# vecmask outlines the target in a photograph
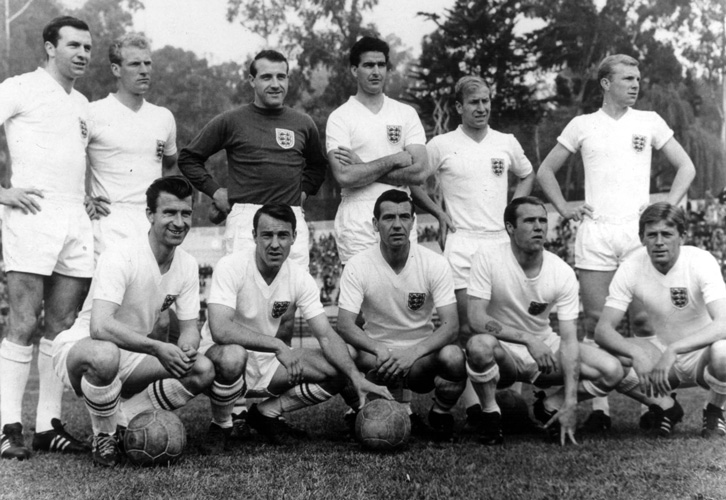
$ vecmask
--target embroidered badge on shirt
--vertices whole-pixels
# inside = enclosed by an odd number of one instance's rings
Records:
[[[275,301],[273,304],[272,313],[272,317],[276,319],[282,316],[286,311],[290,305],[290,301]]]
[[[548,305],[548,303],[540,303],[535,301],[531,301],[528,309],[528,313],[534,316],[536,316],[542,313],[547,309]]]
[[[415,311],[419,310],[425,302],[426,298],[426,293],[408,293],[408,303],[407,305],[410,310]]]
[[[500,158],[492,158],[491,160],[491,164],[493,173],[497,176],[501,176],[503,174],[504,170],[504,160]]]
[[[275,128],[276,136],[276,140],[279,146],[285,149],[289,149],[295,146],[295,135],[291,130]]]
[[[176,301],[177,295],[173,295],[169,294],[170,295],[167,295],[162,305],[161,310],[162,312],[169,308],[172,304]]]
[[[156,140],[156,157],[158,161],[162,161],[164,152],[166,142],[162,140]]]
[[[646,136],[634,134],[632,137],[632,145],[635,151],[639,153],[645,151],[646,141],[647,141]]]
[[[397,144],[400,142],[402,135],[402,125],[386,125],[387,137],[388,141],[392,144]]]
[[[79,117],[79,120],[81,135],[83,139],[87,139],[88,137],[88,131],[87,124],[85,120]]]
[[[670,287],[670,294],[673,305],[680,309],[685,308],[688,304],[688,297],[687,288],[681,287]]]

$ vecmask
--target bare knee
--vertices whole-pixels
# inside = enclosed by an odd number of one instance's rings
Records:
[[[11,307],[9,315],[9,329],[7,339],[13,342],[22,345],[30,345],[32,336],[37,329],[39,324],[39,311],[33,311],[31,307]]]
[[[207,353],[209,359],[213,362],[216,380],[223,384],[230,384],[236,381],[244,374],[248,355],[247,351],[241,346],[233,344],[227,345],[218,345],[214,347],[214,351]]]
[[[184,385],[192,392],[197,394],[202,392],[212,385],[215,377],[215,372],[214,365],[210,359],[202,355],[198,355],[190,373],[185,377],[186,381]]]
[[[713,343],[710,348],[710,355],[709,370],[713,376],[721,380],[726,380],[726,340],[720,340]]]
[[[462,378],[466,376],[466,371],[465,366],[466,360],[463,350],[457,345],[452,344],[443,347],[437,355],[439,364],[443,369],[443,375],[447,378]]]
[[[599,369],[602,383],[608,387],[614,387],[621,381],[625,374],[625,372],[619,360],[611,356],[603,356],[603,359],[601,360]]]
[[[487,334],[480,334],[472,337],[467,343],[466,353],[467,361],[471,368],[475,371],[483,371],[494,362],[494,351],[498,344],[498,342],[494,336]]]
[[[53,311],[46,309],[46,314],[44,320],[44,336],[48,338],[52,339],[60,332],[70,329],[73,325],[77,315],[77,311],[75,307],[65,311]]]
[[[120,359],[120,351],[117,345],[111,342],[85,339],[75,346],[68,355],[68,368],[71,373],[78,374],[78,378],[85,376],[89,382],[95,385],[108,385],[115,379],[118,374]]]

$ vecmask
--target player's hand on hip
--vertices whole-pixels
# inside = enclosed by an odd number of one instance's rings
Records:
[[[218,210],[224,214],[228,214],[231,209],[228,197],[228,192],[227,188],[220,188],[216,190],[213,196],[213,204]]]
[[[677,356],[670,349],[666,349],[662,354],[659,360],[655,365],[650,373],[650,384],[656,397],[663,396],[668,396],[671,390],[671,386],[669,380],[669,375],[671,368],[675,362]]]
[[[289,348],[280,350],[276,355],[281,364],[284,366],[288,373],[288,381],[292,386],[297,385],[303,382],[304,370],[303,364],[299,352]]]
[[[178,378],[184,377],[191,369],[193,365],[193,362],[180,347],[171,344],[160,342],[160,345],[157,347],[156,356],[166,370],[174,376]]]
[[[544,374],[550,374],[556,370],[556,362],[554,354],[548,346],[538,339],[535,339],[527,344],[528,351],[537,364],[539,370]]]
[[[340,165],[346,166],[363,163],[359,156],[355,152],[349,148],[343,146],[339,146],[336,150],[333,151],[335,158],[342,164]]]
[[[9,206],[20,210],[25,214],[31,213],[36,214],[41,210],[41,206],[36,197],[43,198],[44,196],[41,190],[34,188],[9,188],[0,190],[0,204]]]
[[[564,446],[568,438],[572,443],[576,445],[578,444],[574,436],[577,424],[576,405],[572,405],[565,403],[551,419],[545,424],[545,428],[548,428],[556,422],[559,422],[560,426],[560,442],[561,446]]]
[[[84,206],[87,214],[91,220],[96,220],[109,215],[110,213],[110,200],[103,196],[91,197],[87,195],[84,201]]]

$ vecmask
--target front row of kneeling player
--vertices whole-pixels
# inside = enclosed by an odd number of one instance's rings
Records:
[[[244,422],[233,422],[232,408],[241,393],[265,399],[249,409],[245,423],[274,443],[302,434],[284,421],[283,414],[325,401],[340,392],[355,414],[368,394],[400,399],[402,386],[417,392],[435,391],[427,425],[412,416],[413,428],[425,428],[437,438],[450,438],[454,430],[453,408],[464,389],[468,373],[482,406],[477,432],[485,445],[502,443],[501,414],[494,396],[496,390],[521,380],[540,387],[563,386],[560,390],[535,401],[534,414],[563,444],[567,436],[574,442],[576,402],[618,389],[651,408],[644,421],[666,436],[684,412],[669,394],[672,388],[697,384],[710,390],[705,411],[703,435],[726,435],[722,409],[726,400],[726,289],[715,259],[702,250],[681,246],[686,221],[680,210],[662,202],[649,207],[641,216],[640,231],[645,248],[617,272],[597,332],[597,341],[608,351],[577,343],[578,285],[572,268],[543,248],[547,231],[547,213],[541,201],[533,197],[517,198],[505,210],[505,226],[511,240],[496,250],[476,254],[469,284],[469,317],[474,335],[466,341],[466,353],[457,345],[458,323],[452,274],[444,258],[420,246],[411,245],[408,237],[414,218],[412,203],[405,193],[391,189],[377,200],[372,221],[380,236],[380,245],[349,260],[342,277],[337,334],[331,327],[318,298],[317,286],[307,271],[286,260],[295,237],[295,215],[287,205],[263,205],[252,222],[256,249],[222,258],[215,268],[208,304],[209,320],[200,336],[196,325],[199,291],[196,261],[179,247],[190,228],[193,189],[181,176],[156,180],[147,192],[149,239],[109,250],[100,258],[86,304],[73,327],[54,341],[54,364],[58,375],[84,399],[92,419],[94,462],[110,466],[120,462],[119,435],[128,419],[147,409],[176,410],[202,391],[211,398],[212,420],[204,445],[205,453],[229,448],[235,438],[245,437]],[[299,307],[320,347],[293,349],[275,337],[282,314],[290,307]],[[632,299],[642,300],[657,336],[650,339],[624,339],[615,329]],[[177,346],[157,338],[163,311],[173,306],[182,332]],[[556,306],[560,336],[550,328],[549,315]],[[431,316],[435,307],[441,323],[435,328]],[[361,312],[366,322],[362,329],[357,320]]]

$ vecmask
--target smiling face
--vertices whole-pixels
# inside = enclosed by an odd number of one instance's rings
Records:
[[[118,80],[119,90],[126,92],[133,95],[143,95],[149,90],[152,68],[151,53],[148,48],[141,48],[133,46],[127,46],[120,49],[122,60],[121,64],[111,64],[112,72]]]
[[[84,75],[90,61],[92,45],[91,34],[87,31],[77,29],[70,26],[63,26],[58,32],[59,38],[55,46],[50,42],[45,42],[45,47],[49,61],[49,65],[53,65],[61,77],[69,81],[73,81],[78,78]]]
[[[289,255],[291,247],[295,240],[295,234],[290,223],[285,221],[274,218],[267,214],[263,213],[259,218],[256,231],[253,234],[256,245],[256,261],[258,269],[263,275],[269,272],[277,272]]]
[[[148,220],[151,224],[150,235],[151,239],[163,246],[171,247],[175,247],[181,244],[184,240],[191,227],[192,215],[192,196],[181,199],[172,194],[162,191],[158,196],[156,209],[153,213],[148,207],[146,211]]]
[[[634,105],[638,97],[640,80],[640,72],[637,66],[633,66],[624,64],[616,64],[609,78],[605,78],[601,81],[605,94],[605,98],[612,103],[622,107]]]
[[[351,72],[356,79],[358,86],[358,90],[366,94],[373,95],[381,94],[383,92],[387,75],[387,67],[386,56],[381,52],[365,52],[361,54],[358,66],[351,66]]]
[[[470,91],[464,93],[461,103],[456,101],[456,107],[457,111],[461,116],[463,128],[471,130],[481,130],[487,128],[491,109],[490,90],[485,86],[481,85],[472,88]]]
[[[380,235],[381,244],[391,249],[399,249],[409,244],[409,237],[414,221],[413,209],[411,203],[407,201],[401,203],[397,203],[390,201],[383,201],[380,206],[380,214],[378,219],[373,218],[373,224],[375,229]]]
[[[506,229],[510,237],[511,242],[514,248],[524,253],[532,253],[541,252],[543,249],[548,227],[548,222],[546,210],[542,206],[530,204],[523,204],[517,207],[516,226],[506,222]]]
[[[683,242],[682,235],[679,234],[676,226],[662,220],[657,222],[645,225],[641,240],[646,249],[652,263],[657,270],[665,274],[675,265],[680,253],[680,248]]]
[[[288,89],[288,68],[285,62],[277,62],[262,58],[255,61],[255,67],[257,71],[255,76],[250,76],[250,83],[255,93],[254,104],[263,108],[282,108]]]

